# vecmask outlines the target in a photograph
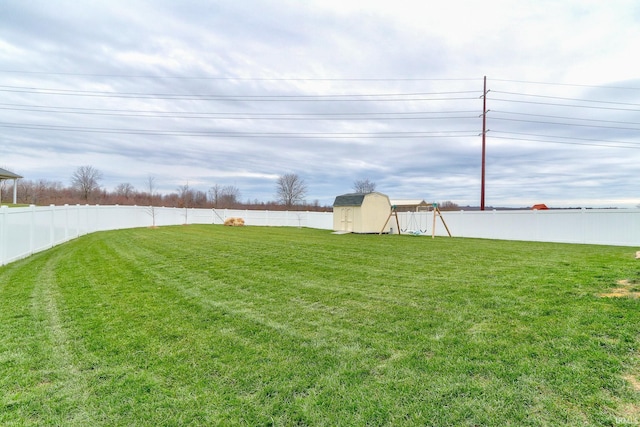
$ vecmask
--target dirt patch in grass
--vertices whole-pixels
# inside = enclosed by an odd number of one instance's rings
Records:
[[[640,406],[636,403],[628,403],[619,407],[619,408],[616,414],[616,418],[618,422],[624,425],[638,425],[640,418]],[[640,381],[638,377],[634,375],[628,374],[621,377],[626,380],[635,392],[640,392]]]
[[[618,287],[614,288],[609,292],[600,294],[601,297],[610,298],[640,298],[640,285],[636,281],[632,281],[625,279],[617,281]]]
[[[623,378],[630,384],[635,391],[640,392],[640,381],[636,376],[632,375],[628,374],[630,375],[625,375]]]

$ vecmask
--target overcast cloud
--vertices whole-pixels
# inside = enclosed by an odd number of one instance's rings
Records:
[[[31,179],[47,179],[68,185],[74,169],[88,164],[104,172],[103,185],[110,190],[124,181],[143,191],[149,175],[163,192],[172,192],[182,184],[206,192],[213,184],[238,186],[242,200],[274,201],[276,178],[283,173],[298,173],[309,185],[307,200],[331,205],[336,195],[351,192],[354,180],[369,179],[392,198],[417,198],[478,206],[480,201],[483,76],[487,75],[486,206],[523,207],[542,202],[554,207],[633,207],[640,204],[640,60],[640,4],[636,1],[393,1],[119,1],[3,0],[0,4],[0,166]]]

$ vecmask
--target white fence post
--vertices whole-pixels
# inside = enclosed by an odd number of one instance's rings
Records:
[[[65,224],[64,241],[68,241],[69,239],[69,205],[67,204],[64,205],[65,209]]]
[[[49,248],[53,247],[55,243],[55,206],[51,203],[49,207],[50,209],[50,220],[49,241]]]
[[[588,225],[587,212],[585,208],[583,206],[580,211],[580,220],[581,226],[580,226],[582,238],[580,243],[586,243],[586,237]]]
[[[0,206],[0,266],[5,265],[6,253],[5,249],[7,246],[7,234],[8,212],[8,206]]]
[[[35,250],[35,230],[36,226],[35,217],[35,205],[30,205],[30,211],[31,219],[30,217],[29,236],[29,254],[33,254]]]

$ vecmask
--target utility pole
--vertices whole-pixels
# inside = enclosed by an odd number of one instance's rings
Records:
[[[482,149],[481,172],[481,191],[480,210],[483,211],[485,210],[485,167],[486,145],[486,116],[487,112],[486,105],[487,89],[486,76],[484,76],[483,99],[482,126]]]

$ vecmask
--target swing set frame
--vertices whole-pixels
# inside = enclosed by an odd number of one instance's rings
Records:
[[[433,203],[433,208],[432,239],[435,238],[436,217],[439,217],[446,230],[449,237],[453,237],[449,229],[439,208],[437,203]],[[395,216],[398,233],[400,235],[402,230],[401,230],[397,213],[397,206],[392,204],[391,210],[379,234],[382,235],[389,222],[392,216]],[[415,215],[411,218],[415,220]],[[416,213],[411,212],[412,216]],[[419,230],[421,234],[424,231]],[[424,232],[428,231],[425,228]]]

